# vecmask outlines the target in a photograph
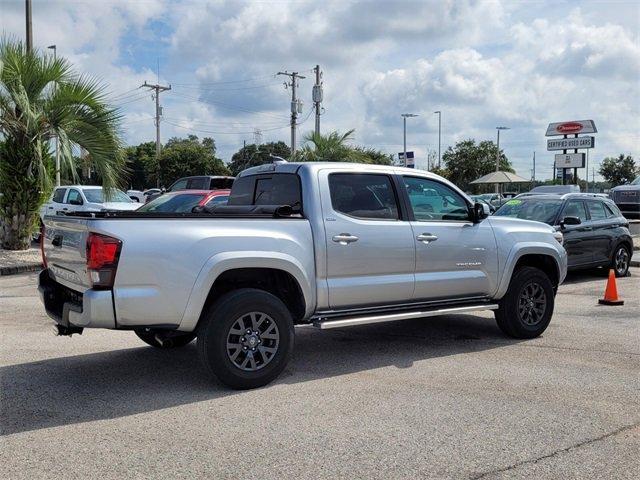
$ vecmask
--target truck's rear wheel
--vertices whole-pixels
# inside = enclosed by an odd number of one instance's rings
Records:
[[[154,347],[163,349],[176,348],[185,346],[191,342],[195,337],[195,333],[185,333],[183,334],[169,331],[169,332],[156,331],[149,329],[138,329],[134,332],[142,341]]]
[[[554,295],[553,284],[545,273],[535,267],[523,267],[514,272],[506,294],[500,301],[499,309],[494,312],[498,326],[506,335],[516,338],[533,338],[542,334],[549,325],[554,309]]]
[[[276,378],[285,367],[293,350],[294,338],[294,328],[291,314],[282,301],[270,293],[256,289],[241,289],[224,295],[210,307],[203,317],[199,326],[197,343],[199,355],[207,370],[228,386],[235,389],[246,389],[259,387],[267,384]]]

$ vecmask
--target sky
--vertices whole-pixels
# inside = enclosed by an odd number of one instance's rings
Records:
[[[603,158],[624,153],[640,158],[640,0],[561,1],[449,0],[431,1],[316,1],[33,0],[33,40],[37,49],[56,44],[57,54],[71,60],[78,72],[90,75],[107,84],[109,101],[123,110],[123,136],[128,145],[155,140],[154,101],[149,90],[140,87],[145,81],[173,87],[160,95],[163,110],[162,139],[191,134],[214,137],[220,157],[227,161],[245,142],[254,143],[257,128],[263,141],[290,141],[289,118],[291,95],[278,71],[296,71],[307,78],[299,80],[299,96],[304,103],[298,126],[299,146],[314,127],[312,104],[313,68],[317,63],[323,71],[324,111],[320,121],[322,132],[355,130],[353,142],[397,155],[403,148],[402,112],[418,114],[407,121],[407,150],[415,151],[418,167],[425,167],[427,152],[438,149],[438,110],[442,112],[442,153],[461,139],[496,140],[496,126],[511,127],[501,133],[500,144],[519,175],[530,179],[535,150],[537,180],[552,177],[553,152],[546,152],[545,130],[549,122],[594,119],[597,128],[596,147],[590,151],[589,176]],[[0,25],[4,35],[25,39],[24,0],[0,0]]]

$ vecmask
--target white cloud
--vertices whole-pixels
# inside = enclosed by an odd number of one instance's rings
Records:
[[[626,5],[616,11],[604,3],[590,2],[575,10],[570,3],[517,3],[488,0],[324,2],[130,1],[114,0],[99,2],[34,2],[34,40],[41,48],[52,43],[81,70],[106,80],[122,105],[126,113],[127,141],[136,142],[154,139],[152,100],[135,89],[145,80],[154,80],[156,57],[162,57],[161,83],[173,83],[173,90],[162,95],[166,121],[162,126],[164,140],[172,135],[185,135],[190,127],[200,135],[213,134],[224,157],[228,159],[255,127],[263,129],[265,141],[276,139],[288,140],[289,93],[273,75],[283,69],[298,70],[309,77],[300,82],[300,96],[305,102],[305,118],[311,106],[311,68],[318,62],[324,70],[326,114],[322,117],[323,129],[356,129],[356,141],[399,152],[403,134],[400,113],[408,110],[422,115],[409,123],[409,145],[420,154],[437,145],[437,110],[443,110],[443,147],[463,138],[494,138],[498,123],[513,127],[500,142],[520,173],[527,177],[532,150],[537,149],[539,165],[553,161],[545,151],[543,132],[548,122],[593,117],[599,128],[595,158],[621,153],[640,154],[640,115],[640,38],[638,27],[640,5]],[[22,37],[24,26],[23,1],[3,2],[2,30]],[[301,127],[302,134],[312,128],[312,118]],[[541,167],[548,176],[551,168]]]

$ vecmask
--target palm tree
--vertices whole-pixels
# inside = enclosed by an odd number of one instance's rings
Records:
[[[101,178],[108,194],[110,188],[120,186],[125,170],[118,130],[120,113],[107,105],[104,86],[95,80],[74,73],[66,60],[43,55],[39,51],[26,52],[23,43],[4,39],[0,43],[0,169],[0,239],[4,249],[28,249],[30,236],[38,222],[38,210],[50,193],[55,168],[52,162],[50,141],[57,136],[59,140],[59,154],[61,166],[76,177],[76,161],[72,153],[78,146],[86,150],[92,166]]]
[[[391,156],[377,150],[358,146],[354,146],[349,143],[353,138],[354,128],[344,133],[340,133],[335,131],[325,135],[319,134],[312,132],[306,135],[304,139],[307,143],[291,157],[293,161],[319,161],[342,162],[349,162],[390,165],[393,162]]]

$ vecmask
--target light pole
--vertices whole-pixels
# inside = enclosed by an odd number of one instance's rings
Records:
[[[409,118],[415,117],[419,116],[416,114],[408,113],[404,113],[400,115],[403,117],[403,147],[404,157],[403,161],[405,168],[407,165],[407,158],[406,137],[406,119]]]
[[[55,147],[56,151],[55,156],[55,166],[56,182],[56,186],[60,186],[61,183],[60,178],[60,168],[59,145],[59,139],[57,134],[55,140]],[[57,59],[57,47],[56,44],[46,47],[53,50],[54,60],[55,62]]]
[[[442,168],[441,167],[441,111],[435,111],[434,114],[438,114],[438,169]]]
[[[503,130],[508,130],[511,128],[503,126],[498,126],[496,127],[497,133],[497,144],[496,165],[496,172],[498,172],[500,168],[500,131]],[[500,184],[496,183],[495,188],[496,193],[499,193],[499,185]]]

